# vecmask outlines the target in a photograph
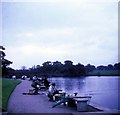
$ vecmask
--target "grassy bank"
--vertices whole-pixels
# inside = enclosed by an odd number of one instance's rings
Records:
[[[17,80],[6,79],[4,78],[2,79],[0,79],[0,86],[2,86],[2,95],[0,95],[0,99],[1,101],[2,99],[2,103],[0,100],[0,108],[2,108],[3,111],[6,111],[7,110],[7,106],[9,98],[11,94],[14,89],[21,81]]]
[[[118,70],[108,70],[110,71],[106,70],[100,70],[102,71],[98,70],[94,70],[96,71],[90,72],[86,75],[91,76],[120,76],[120,71]]]

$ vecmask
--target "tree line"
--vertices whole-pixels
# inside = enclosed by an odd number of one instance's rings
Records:
[[[120,70],[120,62],[118,63],[113,64],[115,65],[109,64],[106,66],[102,65],[95,67],[94,65],[88,64],[86,66],[80,63],[79,63],[75,65],[73,63],[71,60],[65,60],[64,63],[59,62],[61,61],[57,61],[53,62],[49,61],[44,62],[41,66],[39,65],[34,66],[28,69],[27,70],[25,66],[22,66],[22,68],[18,70],[15,70],[9,67],[10,64],[12,64],[12,62],[6,59],[5,58],[5,54],[3,50],[4,50],[6,49],[2,46],[0,47],[1,51],[0,49],[1,56],[1,60],[2,64],[1,65],[2,71],[3,76],[10,76],[15,75],[19,77],[23,75],[27,75],[27,76],[31,77],[35,75],[36,76],[44,76],[42,75],[49,76],[53,76],[57,77],[61,76],[66,77],[73,77],[89,75],[90,72],[97,71],[107,71]]]
[[[90,72],[97,71],[101,72],[102,71],[111,71],[120,70],[120,63],[115,63],[114,65],[110,64],[109,64],[106,66],[101,65],[96,67],[94,65],[88,64],[86,66],[82,64],[79,63],[75,65],[73,63],[71,60],[65,60],[63,64],[59,61],[55,61],[55,62],[48,61],[43,63],[42,66],[39,65],[31,67],[32,68],[26,69],[25,68],[25,67],[19,70],[16,70],[17,75],[18,74],[22,73],[20,74],[26,73],[26,75],[30,76],[30,75],[34,76],[32,75],[40,76],[44,75],[48,76],[61,77],[59,76],[66,77],[73,77],[84,76],[89,75]],[[115,75],[120,75],[116,73]]]

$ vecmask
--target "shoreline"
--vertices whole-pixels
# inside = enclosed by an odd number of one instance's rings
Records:
[[[22,83],[21,83],[16,87],[14,91],[11,95],[9,100],[7,113],[16,113],[20,114],[25,113],[25,114],[30,113],[40,113],[38,114],[44,113],[45,115],[45,113],[49,114],[54,113],[62,113],[69,114],[69,113],[73,115],[83,114],[87,113],[86,114],[92,113],[96,114],[100,113],[104,114],[105,113],[110,113],[111,115],[112,111],[113,110],[109,111],[104,111],[106,110],[100,111],[95,111],[97,112],[92,111],[86,112],[78,112],[76,109],[76,108],[66,106],[62,105],[60,105],[54,108],[52,108],[52,105],[55,103],[53,102],[48,101],[48,98],[46,94],[46,91],[39,91],[40,95],[22,95],[23,92],[28,92],[31,87],[31,81],[26,80],[22,80]],[[112,112],[116,113],[118,112],[114,111]],[[99,109],[98,107],[97,109]]]

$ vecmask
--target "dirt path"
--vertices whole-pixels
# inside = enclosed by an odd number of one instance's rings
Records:
[[[46,96],[46,92],[40,92],[40,95],[23,95],[22,93],[28,92],[32,87],[31,86],[31,81],[25,80],[23,80],[22,83],[19,84],[15,89],[10,97],[8,104],[8,113],[69,113],[76,112],[76,109],[75,108],[71,108],[66,106],[60,105],[55,108],[52,108],[52,106],[54,102],[52,102],[48,101],[48,97]]]

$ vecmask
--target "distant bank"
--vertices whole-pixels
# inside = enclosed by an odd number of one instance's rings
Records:
[[[86,76],[120,76],[120,70],[95,70],[95,71],[87,73]]]

